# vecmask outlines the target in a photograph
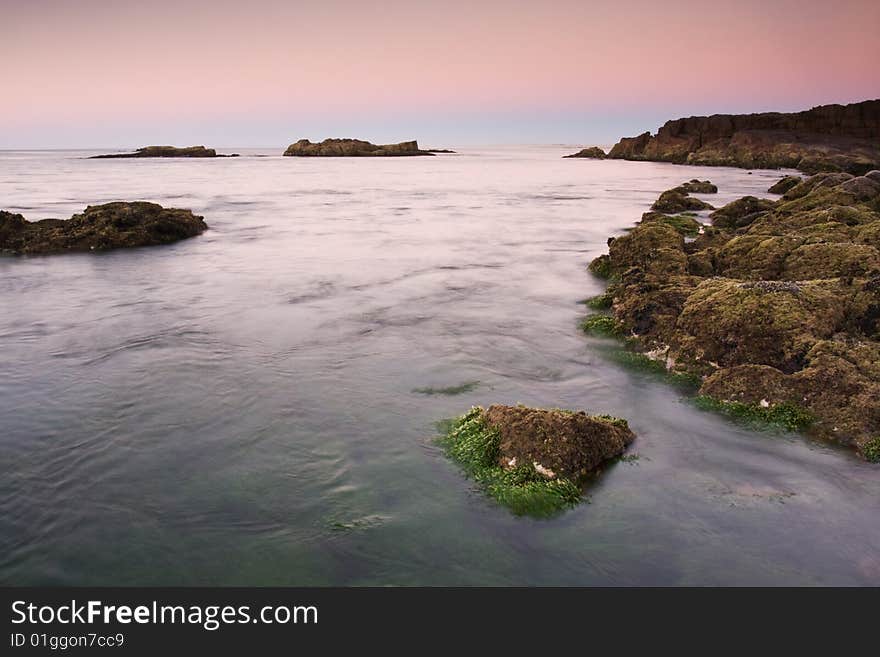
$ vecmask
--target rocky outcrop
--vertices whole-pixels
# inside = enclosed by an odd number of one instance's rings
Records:
[[[802,182],[804,180],[799,176],[785,176],[768,189],[768,193],[777,194],[784,194],[794,187]]]
[[[741,115],[718,115],[691,117],[669,121],[660,128],[655,137],[646,132],[637,137],[621,139],[606,156],[615,159],[662,161],[696,165],[733,166],[747,168],[796,168],[809,173],[824,171],[843,171],[855,174],[861,174],[880,167],[880,100],[871,100],[848,105],[827,105],[796,113],[768,113]]]
[[[319,143],[313,143],[307,139],[302,139],[290,145],[284,153],[285,156],[309,157],[385,157],[408,156],[433,156],[435,151],[420,150],[417,141],[410,141],[394,144],[378,145],[365,141],[353,139],[327,139]]]
[[[705,181],[701,181],[697,179],[691,179],[678,187],[677,189],[685,193],[712,194],[719,192],[717,186],[707,180]]]
[[[238,157],[238,154],[224,155],[217,154],[215,149],[202,146],[194,146],[181,148],[170,146],[148,146],[129,153],[116,153],[94,156],[90,159],[114,159],[137,158],[205,158],[228,157]]]
[[[822,173],[786,184],[789,188],[778,202],[746,196],[709,215],[714,221],[689,242],[671,217],[648,212],[629,234],[610,241],[609,253],[596,259],[590,269],[611,279],[607,297],[615,334],[625,336],[632,347],[658,362],[672,373],[700,378],[700,394],[721,410],[774,421],[852,446],[869,461],[880,457],[880,299],[880,171],[859,176],[843,173]]]
[[[555,409],[542,409],[519,406],[493,405],[486,409],[475,407],[468,413],[452,422],[443,442],[448,455],[482,486],[488,495],[515,513],[540,516],[550,515],[577,503],[581,496],[581,485],[600,470],[604,464],[622,454],[635,437],[625,420],[606,416],[592,416],[585,413]]]
[[[166,244],[198,235],[208,229],[203,218],[183,209],[167,209],[157,204],[144,202],[115,202],[101,205],[87,207],[82,213],[74,215],[68,220],[51,219],[29,222],[22,215],[0,211],[0,251],[16,254],[46,254],[82,251],[100,251],[112,249]]]
[[[576,153],[564,156],[564,158],[580,158],[603,159],[607,156],[604,150],[596,146],[591,147],[585,148]]]
[[[690,211],[697,211],[709,209],[714,209],[712,205],[690,196],[683,186],[680,186],[663,192],[658,199],[651,207],[652,210],[664,213],[676,213]]]
[[[610,418],[592,416],[582,412],[573,412],[554,409],[538,409],[521,406],[492,405],[485,410],[483,417],[488,426],[499,433],[497,464],[506,470],[523,464],[531,465],[547,479],[562,478],[579,481],[593,473],[603,462],[620,455],[635,438],[625,421]]]

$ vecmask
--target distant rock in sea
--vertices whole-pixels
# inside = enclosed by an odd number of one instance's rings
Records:
[[[68,220],[52,219],[30,222],[20,215],[0,210],[0,252],[19,254],[46,254],[79,251],[94,251],[166,244],[201,234],[208,228],[202,217],[184,209],[164,208],[157,204],[145,202],[114,202],[101,205],[89,206],[81,213],[74,215]]]
[[[228,157],[238,157],[238,154],[224,155],[218,155],[215,149],[202,146],[194,146],[181,148],[170,146],[148,146],[129,153],[115,153],[93,156],[89,159],[110,159],[133,158],[205,158]]]
[[[653,137],[648,131],[636,137],[621,139],[606,156],[615,159],[659,161],[683,164],[751,168],[795,168],[811,174],[822,171],[843,171],[858,175],[880,167],[880,99],[845,105],[827,105],[796,113],[766,113],[742,115],[718,115],[683,118],[666,122]]]
[[[326,139],[319,143],[313,143],[307,139],[302,139],[290,145],[284,153],[285,156],[309,157],[384,157],[407,156],[431,156],[438,152],[451,152],[440,150],[420,150],[417,141],[410,141],[394,144],[378,145],[365,141],[354,139]]]
[[[596,146],[585,148],[576,153],[564,156],[564,158],[580,158],[603,159],[606,157],[606,153],[600,148]]]

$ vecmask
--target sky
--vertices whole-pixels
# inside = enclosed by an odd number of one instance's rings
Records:
[[[281,147],[300,138],[357,137],[381,143],[417,139],[423,147],[542,143],[611,145],[620,137],[656,129],[667,119],[700,114],[799,110],[826,103],[848,103],[880,96],[880,0],[743,0],[529,0],[319,0],[0,0],[0,148],[42,148],[135,147],[150,144]]]

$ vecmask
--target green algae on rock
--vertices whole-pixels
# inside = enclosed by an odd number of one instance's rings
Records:
[[[676,188],[663,192],[658,199],[651,207],[652,210],[664,213],[676,213],[690,211],[698,211],[708,209],[713,209],[713,205],[692,197],[681,186]]]
[[[578,503],[581,498],[581,484],[600,469],[603,464],[621,455],[635,437],[624,420],[607,416],[590,416],[585,413],[553,409],[538,409],[519,406],[492,405],[487,410],[477,406],[451,423],[441,443],[447,454],[491,497],[517,515],[540,517],[552,516]]]
[[[30,222],[21,215],[0,211],[0,250],[16,254],[47,254],[80,251],[95,251],[167,244],[198,235],[208,228],[202,217],[184,209],[166,208],[154,203],[142,202],[115,202],[92,206],[66,220],[52,219]]]
[[[779,202],[746,196],[713,213],[714,223],[688,242],[656,213],[648,213],[627,235],[611,240],[601,266],[611,282],[605,294],[611,298],[610,315],[587,320],[585,328],[627,338],[627,344],[673,374],[700,378],[701,406],[742,418],[804,432],[852,446],[869,461],[880,429],[880,261],[880,172],[870,171],[862,177],[844,173],[820,173],[801,181],[792,181]]]

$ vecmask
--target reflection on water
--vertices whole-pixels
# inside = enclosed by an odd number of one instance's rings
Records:
[[[693,408],[680,392],[647,375],[625,371],[605,357],[603,343],[578,334],[579,300],[603,290],[584,265],[639,216],[661,191],[697,175],[719,184],[718,204],[747,193],[761,194],[780,174],[642,163],[561,159],[571,148],[466,149],[461,155],[387,160],[258,158],[207,160],[85,160],[77,153],[0,153],[1,204],[32,219],[68,216],[91,203],[142,198],[203,213],[212,230],[197,238],[167,247],[113,253],[0,259],[0,582],[7,584],[880,584],[880,472],[841,450],[793,436],[754,432]],[[481,496],[433,444],[434,422],[492,401],[578,408],[628,417],[638,437],[632,449],[640,458],[612,466],[590,492],[590,502],[547,522],[513,517]]]

